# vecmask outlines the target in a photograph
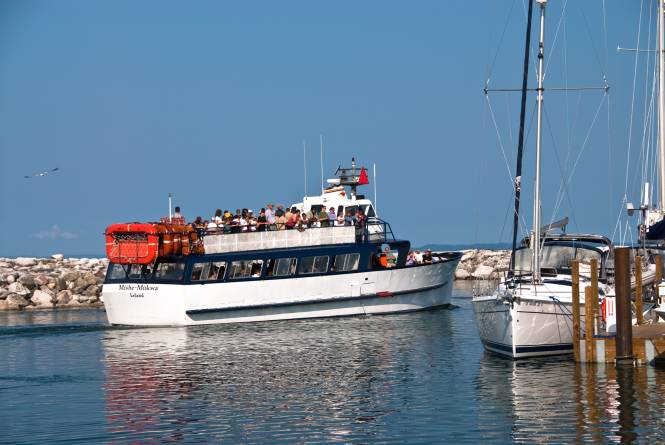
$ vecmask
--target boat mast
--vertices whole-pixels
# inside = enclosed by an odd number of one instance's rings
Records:
[[[658,0],[658,59],[659,63],[658,72],[659,79],[658,84],[658,141],[659,163],[659,209],[664,211],[665,207],[665,56],[665,44],[664,15],[663,4],[665,0]]]
[[[529,0],[525,45],[522,88],[520,118],[515,180],[514,185],[514,213],[512,243],[509,272],[509,277],[514,276],[516,243],[519,226],[519,216],[521,192],[522,161],[523,155],[525,118],[527,94],[529,66],[531,31],[533,0]]]
[[[540,5],[540,33],[538,55],[538,76],[537,99],[537,122],[536,145],[536,159],[533,216],[533,238],[532,242],[533,260],[533,268],[532,272],[533,282],[540,282],[541,277],[540,268],[540,229],[541,225],[540,220],[541,213],[540,208],[541,165],[542,113],[543,102],[544,52],[545,9],[547,0],[536,0]]]

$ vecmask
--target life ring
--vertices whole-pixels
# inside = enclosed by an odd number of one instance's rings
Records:
[[[602,320],[605,324],[606,322],[606,298],[603,298],[601,304],[601,314]]]

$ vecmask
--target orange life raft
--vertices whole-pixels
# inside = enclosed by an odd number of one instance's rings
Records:
[[[185,255],[204,253],[202,244],[199,240],[196,230],[190,225],[182,225],[158,223],[129,223],[125,224],[113,224],[106,229],[106,255],[112,263],[129,264],[151,264],[160,256]]]

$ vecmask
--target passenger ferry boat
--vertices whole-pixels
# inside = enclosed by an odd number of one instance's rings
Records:
[[[407,265],[410,241],[396,239],[388,223],[378,218],[370,200],[356,194],[356,187],[367,183],[366,171],[356,169],[355,162],[352,168],[339,168],[330,188],[319,196],[306,198],[295,206],[304,212],[333,207],[343,214],[347,211],[354,213],[361,207],[368,218],[363,227],[348,225],[305,229],[236,233],[225,233],[172,224],[115,224],[106,229],[107,253],[110,261],[102,292],[109,323],[116,325],[192,325],[394,313],[426,309],[449,304],[454,278],[454,273],[461,256],[460,252],[433,252],[431,262]],[[379,261],[381,255],[390,255],[394,262]]]

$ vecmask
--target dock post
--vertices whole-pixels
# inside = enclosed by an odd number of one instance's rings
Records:
[[[655,254],[655,263],[656,267],[655,274],[655,288],[656,304],[660,305],[659,285],[662,280],[662,258],[660,254]]]
[[[616,364],[633,364],[632,333],[631,294],[630,269],[630,248],[624,247],[617,247],[614,252],[615,262],[616,306],[617,319],[616,342]]]
[[[593,339],[594,325],[594,309],[595,307],[594,296],[592,292],[592,287],[588,286],[585,289],[585,361],[590,363],[594,361]],[[596,300],[597,296],[595,296]]]
[[[593,332],[594,334],[599,333],[600,327],[599,319],[598,315],[600,314],[599,299],[599,289],[598,284],[599,276],[598,263],[597,259],[591,259],[590,264],[590,271],[591,285],[592,295],[594,296],[593,303]]]
[[[637,319],[637,324],[641,325],[645,323],[644,319],[643,310],[643,293],[642,270],[642,256],[635,256],[635,274],[636,282],[635,303]]]
[[[573,349],[575,362],[580,362],[580,353],[579,349],[580,345],[580,304],[579,291],[580,293],[579,284],[579,261],[574,259],[571,263],[572,283],[572,301],[573,323]]]

